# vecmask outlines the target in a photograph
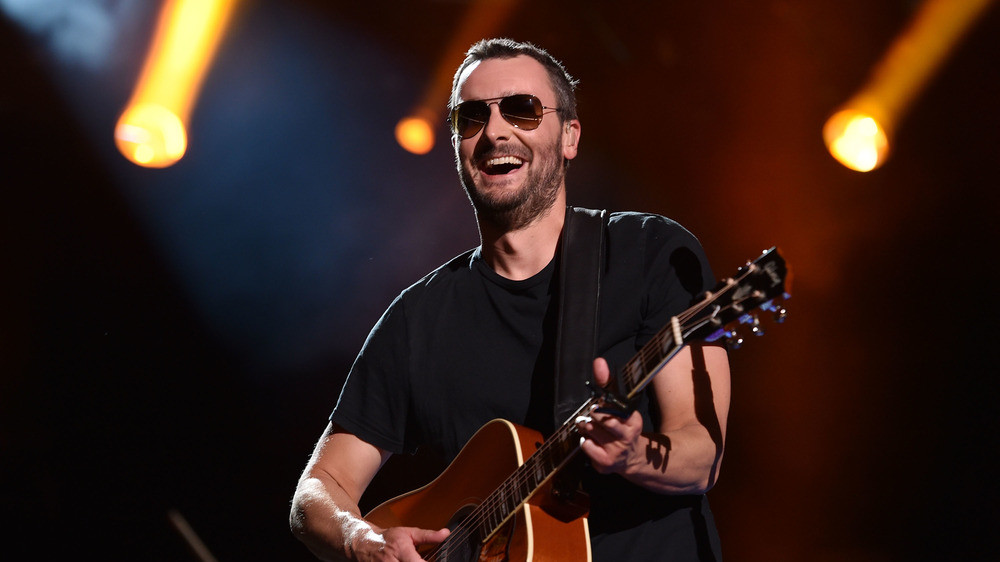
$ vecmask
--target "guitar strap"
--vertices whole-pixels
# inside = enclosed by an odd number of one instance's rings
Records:
[[[555,427],[559,427],[591,394],[585,383],[592,380],[592,362],[596,355],[599,297],[601,278],[605,266],[607,211],[571,207],[567,208],[561,244],[559,307],[559,320],[557,331],[555,365],[555,400],[554,417]]]
[[[600,284],[605,265],[607,212],[573,207],[567,207],[561,243],[560,284],[554,384],[554,424],[557,429],[591,396],[586,383],[593,380],[592,362],[596,355]],[[580,486],[585,455],[578,455],[553,478],[551,492],[555,498],[577,515],[586,513],[590,502]]]

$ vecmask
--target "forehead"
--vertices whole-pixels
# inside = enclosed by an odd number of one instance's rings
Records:
[[[522,55],[513,58],[505,59],[488,59],[472,64],[464,70],[460,78],[458,92],[458,101],[496,98],[517,93],[532,94],[537,96],[547,105],[555,105],[555,94],[545,67],[538,61],[528,56]]]

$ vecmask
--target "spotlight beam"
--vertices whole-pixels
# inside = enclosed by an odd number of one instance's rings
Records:
[[[142,166],[160,168],[170,166],[183,157],[187,147],[187,128],[191,112],[203,80],[237,0],[169,0],[163,7],[152,44],[137,85],[115,128],[115,141],[120,152],[131,161]]]

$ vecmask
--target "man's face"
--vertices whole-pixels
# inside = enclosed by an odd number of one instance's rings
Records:
[[[502,117],[496,103],[490,105],[490,119],[477,134],[467,139],[453,137],[461,182],[480,216],[506,230],[519,229],[529,224],[551,207],[564,187],[564,160],[575,157],[580,123],[574,120],[561,125],[558,114],[546,111],[537,129],[527,130],[517,128]],[[473,64],[464,71],[459,83],[459,102],[474,100],[492,100],[515,94],[530,94],[539,98],[545,107],[557,108],[556,96],[544,67],[531,57],[521,56],[511,59],[490,59]]]

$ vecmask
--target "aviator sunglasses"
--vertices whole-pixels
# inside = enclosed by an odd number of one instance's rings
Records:
[[[536,96],[527,94],[517,94],[499,98],[495,98],[484,100],[473,100],[460,103],[451,112],[449,121],[453,132],[464,139],[472,138],[483,128],[490,118],[491,111],[490,106],[497,103],[502,117],[509,123],[517,128],[528,131],[538,128],[547,109],[558,112],[559,108],[543,106],[541,101]]]

